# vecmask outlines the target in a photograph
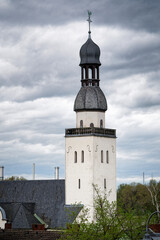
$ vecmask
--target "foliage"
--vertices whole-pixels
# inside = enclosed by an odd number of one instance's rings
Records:
[[[12,176],[10,177],[4,179],[6,180],[13,181],[17,181],[28,180],[24,178],[25,177],[19,176],[21,177],[17,176]]]
[[[117,217],[119,221],[119,223],[122,229],[123,235],[123,239],[128,239],[135,240],[142,239],[145,233],[145,229],[147,220],[149,216],[149,214],[145,214],[137,215],[135,211],[131,209],[127,209],[125,212],[122,208],[119,207],[117,210],[118,212]]]
[[[157,210],[159,205],[160,205],[160,182],[158,183],[155,181],[151,180],[148,185],[139,184],[141,183],[135,184],[136,183],[128,184],[122,184],[118,187],[117,196],[117,202],[118,206],[121,206],[124,211],[131,208],[131,209],[135,211],[136,215],[151,213]]]
[[[155,208],[155,210],[159,212],[160,208],[160,181],[159,183],[154,180],[151,180],[148,186],[147,187],[148,190],[150,194],[151,198],[152,204]]]
[[[122,229],[117,218],[117,209],[115,201],[110,203],[107,199],[107,195],[106,193],[102,195],[97,187],[98,186],[94,186],[94,189],[96,193],[96,196],[94,200],[95,217],[95,221],[94,226],[99,236],[98,235],[99,238],[97,239],[111,239],[109,240],[115,239],[119,239],[120,236],[121,238],[122,233]]]
[[[78,219],[73,222],[75,223],[70,225],[64,235],[61,239],[67,239],[71,240],[75,239],[79,240],[83,239],[84,240],[103,240],[107,239],[112,240],[128,239],[135,240],[142,239],[144,235],[145,228],[147,219],[148,219],[148,215],[142,214],[137,215],[136,211],[129,207],[130,206],[125,207],[125,211],[121,206],[117,206],[115,202],[110,203],[107,199],[107,194],[101,195],[99,189],[94,185],[96,196],[94,202],[95,217],[95,221],[91,223],[88,220],[88,209],[83,209]]]

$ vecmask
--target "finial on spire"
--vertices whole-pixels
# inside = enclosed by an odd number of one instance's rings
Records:
[[[91,36],[90,23],[92,22],[90,17],[92,14],[92,12],[88,10],[88,19],[87,20],[89,24],[89,29],[88,34],[89,32],[89,39]]]

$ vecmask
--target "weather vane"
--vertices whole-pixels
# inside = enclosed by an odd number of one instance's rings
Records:
[[[92,12],[88,10],[88,19],[87,20],[89,24],[89,29],[88,34],[89,32],[89,36],[90,38],[91,30],[90,32],[90,27],[91,21],[92,23],[90,16],[91,18]]]

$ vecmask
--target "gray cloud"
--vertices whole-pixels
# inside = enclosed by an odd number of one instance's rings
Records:
[[[120,2],[117,0],[110,0],[90,1],[82,0],[81,2],[77,1],[67,1],[67,5],[65,0],[47,0],[44,2],[43,0],[35,1],[30,0],[26,1],[17,0],[11,1],[7,0],[3,0],[0,6],[0,19],[6,23],[21,25],[31,25],[62,24],[73,21],[82,20],[86,15],[86,10],[89,9],[94,12],[93,20],[95,18],[97,24],[106,24],[114,26],[118,26],[130,28],[140,30],[144,29],[146,31],[155,32],[159,31],[160,27],[159,19],[160,17],[160,5],[159,1],[145,0],[137,0],[133,1],[129,0],[123,0]]]
[[[0,165],[5,165],[6,175],[26,175],[31,177],[32,163],[36,162],[37,172],[41,176],[52,177],[54,166],[60,166],[64,178],[64,128],[75,127],[75,114],[73,110],[73,103],[80,86],[79,49],[87,38],[86,10],[90,9],[93,13],[92,17],[93,21],[92,27],[93,39],[101,48],[101,87],[107,97],[109,109],[106,114],[106,127],[117,128],[118,144],[117,174],[119,178],[141,175],[144,170],[149,175],[153,173],[158,177],[159,161],[159,105],[160,101],[159,90],[160,86],[159,81],[160,75],[159,66],[160,60],[159,23],[160,5],[158,1],[131,0],[113,1],[109,0],[91,1],[63,1],[40,0],[38,1],[2,0],[0,4],[0,28],[1,32],[0,41],[0,124],[0,131],[1,135],[0,144]]]

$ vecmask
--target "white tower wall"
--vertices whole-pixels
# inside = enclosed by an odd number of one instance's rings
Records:
[[[90,124],[93,123],[94,125],[94,127],[98,127],[98,128],[102,127],[105,128],[105,114],[104,112],[94,111],[81,111],[76,113],[76,127],[79,128],[81,127],[81,121],[83,121],[83,127],[90,127]],[[101,123],[101,119],[102,121],[102,126]]]
[[[91,219],[93,219],[93,211],[94,191],[93,184],[97,185],[100,189],[102,194],[105,193],[109,193],[108,198],[109,201],[116,201],[116,139],[114,138],[103,137],[89,136],[83,136],[79,137],[77,136],[75,137],[66,137],[66,189],[66,204],[70,204],[81,203],[90,209],[91,215]],[[82,162],[82,151],[84,151],[84,162]],[[77,153],[77,162],[75,162],[75,150]],[[103,151],[103,163],[101,157],[101,151]],[[107,163],[106,155],[107,151],[109,156]],[[104,180],[107,184],[105,186]]]

